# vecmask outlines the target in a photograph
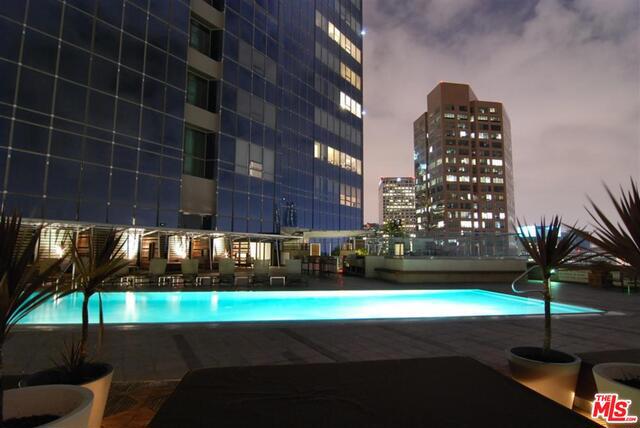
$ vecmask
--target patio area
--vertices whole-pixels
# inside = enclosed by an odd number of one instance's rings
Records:
[[[98,358],[115,365],[114,386],[104,426],[143,426],[176,384],[189,370],[207,367],[247,366],[380,360],[450,356],[469,356],[506,374],[508,370],[505,349],[518,345],[537,345],[543,341],[542,316],[491,317],[437,318],[436,319],[243,323],[162,324],[107,326],[104,346]],[[605,314],[563,315],[553,317],[553,346],[559,350],[578,353],[637,348],[640,294],[627,292],[619,288],[599,289],[580,284],[554,283],[556,301],[606,310]],[[30,373],[50,366],[50,358],[56,357],[64,340],[80,333],[77,326],[57,326],[53,327],[18,327],[14,336],[5,348],[6,372],[14,374]],[[333,278],[310,278],[307,289],[382,289],[395,288],[416,289],[479,288],[511,294],[510,284],[458,284],[400,285],[362,278],[337,276]]]

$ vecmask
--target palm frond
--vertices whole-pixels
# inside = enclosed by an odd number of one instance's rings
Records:
[[[533,260],[541,269],[545,278],[550,277],[551,271],[557,269],[568,266],[575,262],[580,260],[581,256],[575,252],[576,248],[585,240],[577,233],[582,230],[572,226],[562,233],[562,220],[560,216],[554,215],[548,224],[545,217],[541,219],[539,227],[535,227],[535,237],[528,236],[523,232],[525,229],[520,220],[516,220],[518,233],[517,236],[521,244],[525,250]]]
[[[5,339],[14,325],[43,303],[56,295],[61,296],[70,292],[68,284],[51,279],[67,255],[56,260],[45,269],[41,270],[37,267],[36,247],[42,231],[42,227],[37,227],[27,241],[26,246],[21,249],[19,245],[22,222],[21,218],[17,213],[8,218],[3,212],[0,216],[0,331],[1,339]]]
[[[591,234],[584,231],[578,233],[583,237],[601,249],[610,258],[621,260],[637,273],[640,273],[640,193],[635,181],[631,178],[631,188],[626,192],[621,186],[619,199],[615,197],[609,188],[605,185],[607,193],[619,217],[618,222],[614,223],[590,198],[591,209],[586,208],[593,221],[594,230]]]

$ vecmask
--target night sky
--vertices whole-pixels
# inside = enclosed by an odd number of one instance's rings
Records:
[[[380,176],[413,176],[413,121],[426,110],[426,94],[440,81],[468,83],[480,99],[503,102],[511,119],[517,216],[533,222],[543,215],[562,214],[566,221],[587,225],[589,219],[584,209],[588,196],[610,208],[601,182],[616,188],[621,184],[628,185],[630,175],[640,179],[640,0],[540,0],[363,0],[366,35],[364,40],[365,176],[365,221],[377,221],[377,187]]]

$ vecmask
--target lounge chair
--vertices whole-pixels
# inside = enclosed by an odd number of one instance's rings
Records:
[[[167,264],[167,260],[163,258],[152,258],[149,263],[149,273],[150,283],[155,285],[160,283],[160,278],[163,278],[163,283],[164,283]]]
[[[301,259],[288,259],[285,268],[285,275],[287,284],[298,283],[303,283],[302,267],[302,263]]]
[[[227,258],[221,258],[218,263],[218,267],[220,275],[220,284],[228,283],[229,284],[234,284],[235,276],[235,264],[234,260]]]
[[[257,260],[254,262],[253,277],[253,283],[264,283],[268,282],[270,277],[269,270],[270,265],[269,261],[261,260]]]
[[[183,259],[181,262],[181,271],[185,286],[188,282],[188,284],[193,284],[195,279],[198,275],[199,261],[198,259]]]

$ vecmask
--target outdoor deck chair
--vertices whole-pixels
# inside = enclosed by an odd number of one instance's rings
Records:
[[[287,285],[295,283],[303,283],[304,279],[302,273],[302,261],[299,259],[290,259],[286,261],[285,269],[285,273],[286,281]]]
[[[194,284],[195,279],[198,275],[199,263],[199,259],[183,259],[181,262],[181,271],[185,287],[188,283],[190,285]]]
[[[270,274],[269,273],[270,264],[269,261],[261,260],[257,260],[254,262],[253,277],[253,283],[265,283],[269,281]]]
[[[158,285],[161,277],[164,278],[166,271],[167,264],[167,260],[163,258],[152,258],[149,263],[149,273],[148,271],[149,276],[150,284]]]
[[[223,258],[219,260],[218,264],[220,276],[220,284],[229,283],[234,285],[235,275],[235,263],[233,259]]]

